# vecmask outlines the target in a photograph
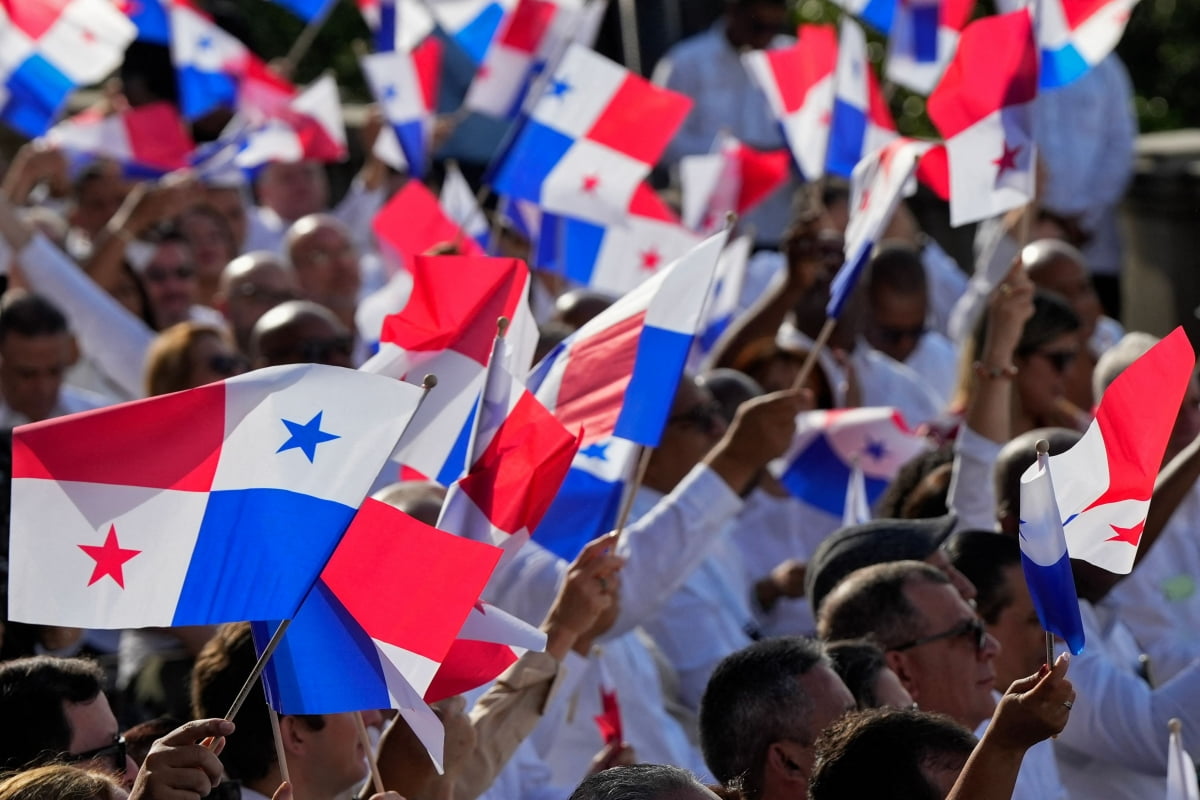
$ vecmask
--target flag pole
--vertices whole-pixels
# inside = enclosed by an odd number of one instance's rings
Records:
[[[286,757],[286,753],[284,748],[278,713],[268,702],[267,705],[270,717],[272,733],[281,780],[291,785],[291,782]]]
[[[224,719],[232,722],[246,700],[255,683],[261,676],[267,661],[278,647],[282,640],[284,634],[291,623],[291,619],[285,619],[279,625],[256,662],[249,676],[231,705]]]
[[[649,461],[655,448],[645,445],[639,445],[639,455],[634,479],[623,499],[614,533],[613,550],[619,544],[621,535],[628,521],[636,494],[643,482]]]
[[[812,348],[809,352],[793,384],[792,389],[799,389],[805,386],[821,352],[828,342],[837,323],[836,318],[827,317]]]
[[[456,252],[466,234],[466,229],[478,214],[483,214],[486,222],[486,214],[484,210],[484,205],[489,198],[492,191],[490,185],[482,182],[474,198],[475,204],[466,219],[462,223],[457,225],[457,231],[451,245]],[[461,174],[457,160],[449,159],[447,163],[447,169],[453,168]]]
[[[382,794],[386,792],[378,765],[377,760],[368,735],[361,711],[356,711],[352,715],[360,743],[364,748],[369,766],[374,789],[377,794]]]
[[[282,61],[282,68],[285,72],[285,77],[290,80],[300,61],[307,53],[315,41],[316,37],[327,21],[338,0],[327,0],[321,11],[309,21],[293,43]]]
[[[1048,456],[1049,445],[1047,439],[1039,439],[1035,445],[1037,463],[1041,468],[1046,468],[1048,461]],[[1052,668],[1054,663],[1054,655],[1055,639],[1054,634],[1047,630],[1044,632],[1045,640],[1045,651],[1046,659],[1045,663],[1048,668]]]

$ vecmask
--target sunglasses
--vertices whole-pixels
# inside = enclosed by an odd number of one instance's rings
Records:
[[[905,328],[886,326],[876,326],[880,338],[884,341],[890,344],[896,344],[909,339],[917,340],[924,336],[929,329],[923,325],[917,327],[909,328]]]
[[[1077,352],[1072,350],[1052,351],[1035,350],[1033,354],[1046,360],[1058,374],[1064,373],[1078,356]]]
[[[970,618],[948,630],[940,633],[916,639],[887,649],[894,651],[904,651],[933,642],[960,638],[969,639],[974,645],[977,653],[982,652],[986,646],[987,634],[985,626],[978,618]]]
[[[667,424],[674,424],[686,427],[691,427],[708,434],[715,434],[724,420],[721,406],[714,402],[696,406],[684,412],[668,417]]]
[[[173,279],[181,281],[191,280],[195,274],[194,268],[190,266],[180,266],[172,269],[147,268],[143,274],[143,278],[147,281],[153,283],[161,283]]]
[[[126,740],[121,734],[115,735],[111,744],[78,754],[66,754],[59,759],[66,763],[80,763],[92,761],[101,762],[105,759],[110,759],[109,763],[117,773],[124,774],[127,766],[127,757]]]
[[[313,339],[302,342],[298,349],[304,363],[325,363],[331,356],[338,355],[349,359],[353,352],[353,337],[347,335],[324,339]]]
[[[208,367],[213,373],[225,376],[231,376],[244,372],[247,366],[246,361],[238,355],[222,353],[218,353],[211,356],[208,361]]]

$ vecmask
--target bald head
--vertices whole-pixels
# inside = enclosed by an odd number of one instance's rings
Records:
[[[332,310],[348,327],[353,325],[353,317],[361,287],[359,256],[347,227],[329,214],[318,213],[299,218],[287,231],[284,241],[284,248],[301,290],[306,297]]]
[[[228,263],[221,274],[214,303],[225,315],[243,352],[248,352],[250,334],[255,324],[264,313],[280,303],[299,298],[299,290],[294,275],[278,255],[266,251],[256,251],[239,256]]]
[[[371,497],[376,500],[385,503],[420,521],[432,526],[437,522],[446,493],[445,488],[436,483],[427,481],[407,481],[389,485],[378,491]]]
[[[348,330],[328,309],[312,302],[294,300],[279,304],[262,315],[253,328],[249,340],[249,355],[256,368],[283,364],[306,363],[318,363],[352,368],[353,339]]]
[[[1041,239],[1025,246],[1020,253],[1022,265],[1033,281],[1037,284],[1039,276],[1043,276],[1049,267],[1061,260],[1071,261],[1083,267],[1086,262],[1081,252],[1076,248],[1062,240],[1052,239]]]

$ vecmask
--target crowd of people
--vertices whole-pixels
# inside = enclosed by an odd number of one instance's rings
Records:
[[[1124,577],[1072,561],[1088,645],[1081,655],[1048,651],[1020,563],[1020,480],[1042,438],[1056,454],[1077,443],[1107,387],[1158,340],[1120,327],[1116,287],[1122,255],[1112,218],[1133,169],[1128,77],[1113,55],[1080,83],[1038,99],[1044,163],[1037,201],[977,227],[975,263],[956,263],[902,204],[810,374],[800,375],[820,332],[851,209],[845,184],[787,182],[751,216],[756,245],[737,317],[697,372],[682,376],[660,442],[647,460],[622,534],[601,536],[569,562],[531,540],[494,575],[483,598],[546,632],[545,652],[528,652],[491,684],[434,705],[445,729],[444,772],[436,770],[417,734],[390,710],[274,717],[258,684],[233,722],[221,720],[257,660],[249,625],[108,631],[3,623],[0,660],[0,799],[269,797],[305,800],[397,795],[413,800],[632,800],[644,798],[1045,800],[1164,797],[1168,766],[1168,721],[1179,718],[1186,738],[1200,731],[1199,549],[1191,533],[1200,518],[1200,386],[1194,375],[1166,452],[1132,573]],[[379,337],[379,310],[400,311],[413,281],[375,241],[370,223],[400,179],[372,155],[335,207],[322,163],[268,163],[249,179],[238,172],[131,182],[113,162],[70,163],[63,153],[34,141],[12,155],[0,186],[0,255],[8,270],[0,306],[0,425],[5,429],[140,398],[178,392],[266,366],[311,362],[355,369]],[[708,150],[722,130],[759,149],[782,146],[776,126],[737,54],[787,42],[788,10],[783,0],[731,0],[715,27],[668,52],[654,78],[696,102],[663,166]],[[926,451],[900,468],[866,522],[852,523],[791,495],[767,467],[788,449],[805,410],[890,406],[929,441]],[[616,300],[534,269],[530,303],[541,326],[543,354]],[[378,480],[376,498],[433,525],[446,491],[433,481],[397,481],[395,465]],[[493,253],[530,259],[532,242],[497,216]],[[623,735],[606,737],[597,721],[615,696]],[[357,717],[369,728],[373,780]]]

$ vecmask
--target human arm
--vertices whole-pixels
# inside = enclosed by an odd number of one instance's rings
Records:
[[[782,598],[805,598],[805,587],[806,563],[798,559],[788,559],[778,565],[766,576],[756,582],[754,586],[755,598],[760,609],[764,612],[770,612]]]
[[[16,206],[24,204],[35,187],[43,182],[47,183],[52,194],[61,197],[66,195],[69,189],[66,161],[61,152],[36,141],[31,141],[22,146],[17,152],[4,176],[3,182],[0,186],[0,193]]]

